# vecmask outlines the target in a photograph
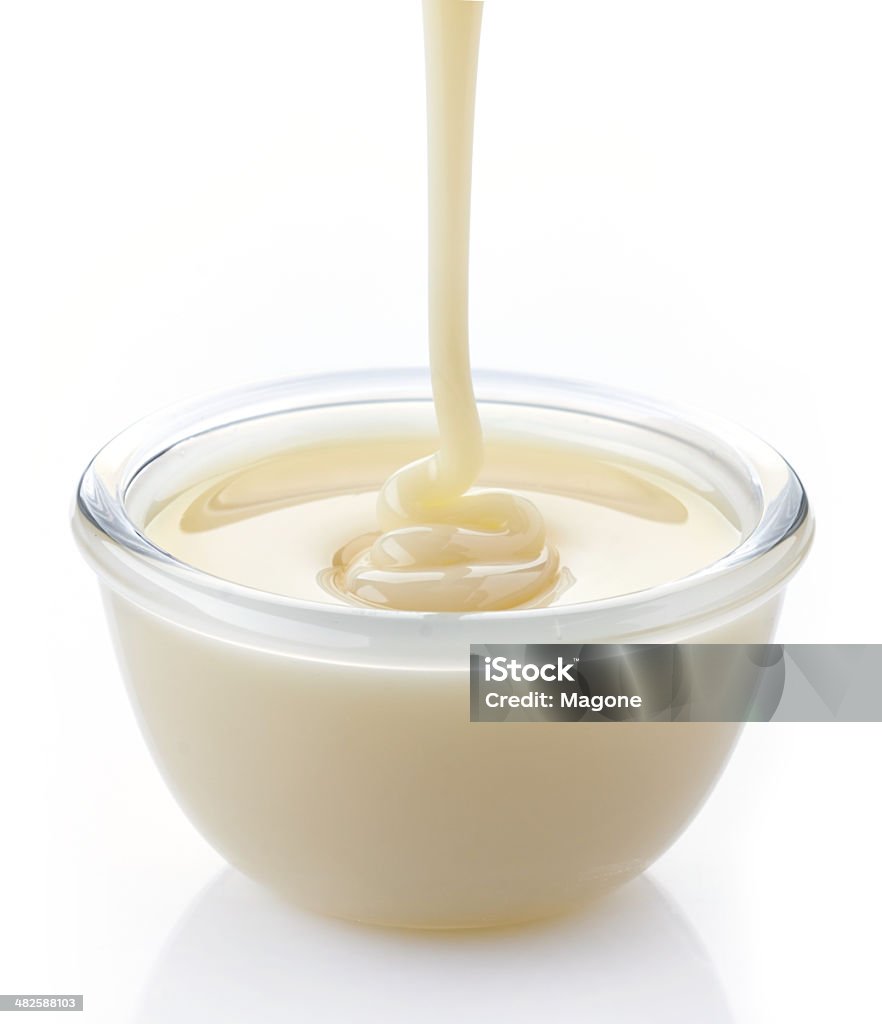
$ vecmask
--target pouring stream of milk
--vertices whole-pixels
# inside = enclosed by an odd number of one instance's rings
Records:
[[[426,59],[428,131],[429,283],[429,331],[432,389],[441,445],[436,453],[401,468],[388,479],[380,492],[377,509],[379,532],[358,538],[336,553],[334,578],[343,595],[373,606],[422,611],[480,611],[504,609],[539,603],[554,593],[559,580],[559,557],[547,539],[543,519],[534,504],[516,494],[498,490],[471,491],[483,464],[483,436],[471,380],[468,313],[470,212],[475,94],[483,4],[480,0],[423,0]]]

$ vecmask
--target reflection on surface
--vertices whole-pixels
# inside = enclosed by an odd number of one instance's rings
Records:
[[[732,1019],[714,968],[695,933],[663,892],[645,876],[577,915],[519,928],[462,932],[412,932],[370,927],[319,917],[294,908],[229,869],[196,898],[166,942],[143,988],[135,1024],[228,1024],[244,1022],[335,1021],[431,1022],[589,1020],[598,1024],[635,1024],[700,1021],[704,1024],[731,1024]]]

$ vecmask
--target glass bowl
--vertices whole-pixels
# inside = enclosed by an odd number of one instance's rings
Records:
[[[469,644],[765,643],[772,639],[785,588],[810,546],[813,524],[803,485],[785,460],[757,437],[725,421],[675,411],[648,399],[588,385],[530,376],[477,372],[475,387],[487,436],[546,438],[658,468],[712,494],[739,529],[740,542],[723,558],[693,574],[647,590],[603,600],[513,611],[468,614],[405,612],[308,601],[258,591],[189,567],[145,538],[143,528],[156,508],[199,479],[319,439],[363,437],[373,430],[432,433],[430,378],[417,370],[383,370],[295,379],[245,387],[178,404],[130,426],[96,454],[80,481],[72,520],[77,541],[99,580],[124,677],[145,738],[170,788],[191,821],[232,864],[304,906],[341,917],[409,927],[472,927],[513,923],[558,913],[640,873],[669,846],[704,802],[738,738],[738,723],[472,723],[469,719]]]

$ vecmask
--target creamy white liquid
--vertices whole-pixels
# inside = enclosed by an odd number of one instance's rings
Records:
[[[366,604],[410,610],[494,610],[550,602],[562,587],[559,554],[547,535],[545,522],[536,505],[519,494],[503,491],[472,491],[484,462],[483,437],[471,381],[468,320],[470,206],[476,81],[483,3],[474,0],[423,0],[427,81],[429,236],[429,334],[433,392],[440,437],[439,451],[395,472],[380,491],[376,515],[381,535],[369,534],[343,547],[335,577],[341,593]]]
[[[391,466],[420,457],[430,442],[376,439],[308,446],[215,476],[192,486],[163,506],[148,523],[145,531],[153,543],[205,572],[261,590],[309,600],[340,603],[349,599],[340,573],[350,559],[349,546],[365,549],[377,541],[375,510],[378,492]],[[619,464],[570,446],[489,439],[479,484],[513,488],[528,495],[541,514],[559,550],[562,568],[555,587],[542,595],[543,604],[581,602],[634,592],[684,577],[719,559],[738,544],[740,532],[709,496],[648,468]],[[491,576],[463,578],[458,593],[462,610],[477,611],[487,607],[483,588],[495,582]],[[448,594],[447,588],[426,586],[423,603],[439,611]],[[365,580],[363,598],[371,602],[375,595]],[[328,552],[339,551],[335,566],[328,569]]]

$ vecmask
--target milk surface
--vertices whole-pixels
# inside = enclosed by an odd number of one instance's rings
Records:
[[[191,485],[157,511],[145,527],[147,538],[179,559],[213,575],[258,589],[312,601],[346,604],[348,597],[343,574],[352,542],[364,548],[377,540],[375,513],[378,492],[392,465],[421,456],[431,442],[373,438],[307,446],[270,457]],[[568,604],[631,593],[690,575],[727,554],[738,544],[741,532],[712,497],[648,467],[627,465],[565,445],[489,440],[480,481],[484,486],[509,488],[529,497],[541,514],[561,557],[555,585],[532,604]],[[473,603],[462,610],[479,610],[493,600],[485,591],[497,581],[491,569],[472,578]],[[441,610],[446,593],[425,569],[417,585],[425,587],[424,604],[440,593]],[[377,606],[384,607],[380,589],[375,596]]]

